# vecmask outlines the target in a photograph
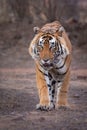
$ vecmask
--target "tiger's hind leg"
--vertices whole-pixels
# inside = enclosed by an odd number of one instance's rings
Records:
[[[69,84],[70,76],[70,72],[69,70],[65,76],[64,80],[61,86],[58,88],[57,93],[57,99],[56,108],[69,108],[69,105],[67,99],[67,95]]]

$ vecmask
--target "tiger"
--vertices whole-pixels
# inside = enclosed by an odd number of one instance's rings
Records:
[[[55,22],[48,23],[42,26],[42,28],[36,27],[33,28],[35,35],[29,46],[29,52],[32,57],[33,58],[35,63],[36,77],[37,88],[39,97],[39,104],[36,105],[36,109],[39,110],[48,111],[54,109],[60,108],[62,107],[66,108],[70,106],[68,102],[68,90],[69,86],[71,65],[72,53],[72,46],[67,34],[64,28],[60,23],[59,21],[53,21]]]

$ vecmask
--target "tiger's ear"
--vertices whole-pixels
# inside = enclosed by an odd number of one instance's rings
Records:
[[[38,27],[34,27],[33,30],[36,35],[40,30],[40,28]]]
[[[58,30],[58,35],[62,37],[62,33],[64,32],[64,27],[62,25]]]

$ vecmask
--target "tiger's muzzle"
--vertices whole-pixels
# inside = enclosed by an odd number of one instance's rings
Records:
[[[43,59],[45,60],[41,60],[41,64],[44,69],[51,69],[53,67],[53,63],[48,59]]]

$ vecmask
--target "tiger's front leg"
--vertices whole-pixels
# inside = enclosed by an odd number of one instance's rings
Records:
[[[65,76],[64,80],[60,87],[58,88],[57,93],[57,99],[56,108],[69,108],[69,105],[67,100],[68,92],[69,83],[70,77],[70,69]]]
[[[62,63],[61,67],[58,68],[58,65],[56,70],[59,74],[58,77],[60,80],[61,82],[57,84],[60,84],[56,86],[58,86],[57,93],[57,99],[56,108],[62,108],[60,107],[65,108],[69,108],[69,105],[67,100],[68,92],[70,77],[70,69],[71,57],[69,54],[64,61],[62,59],[61,65]],[[60,76],[62,78],[59,78]],[[56,78],[55,76],[54,78]]]
[[[37,103],[36,109],[45,110],[52,110],[50,109],[54,108],[54,106],[52,102],[51,101],[51,93],[49,93],[49,89],[52,89],[48,87],[50,86],[47,86],[47,85],[46,81],[45,76],[41,70],[37,68],[39,67],[36,67],[36,68],[36,79],[37,85],[39,96],[40,101],[38,105]]]

